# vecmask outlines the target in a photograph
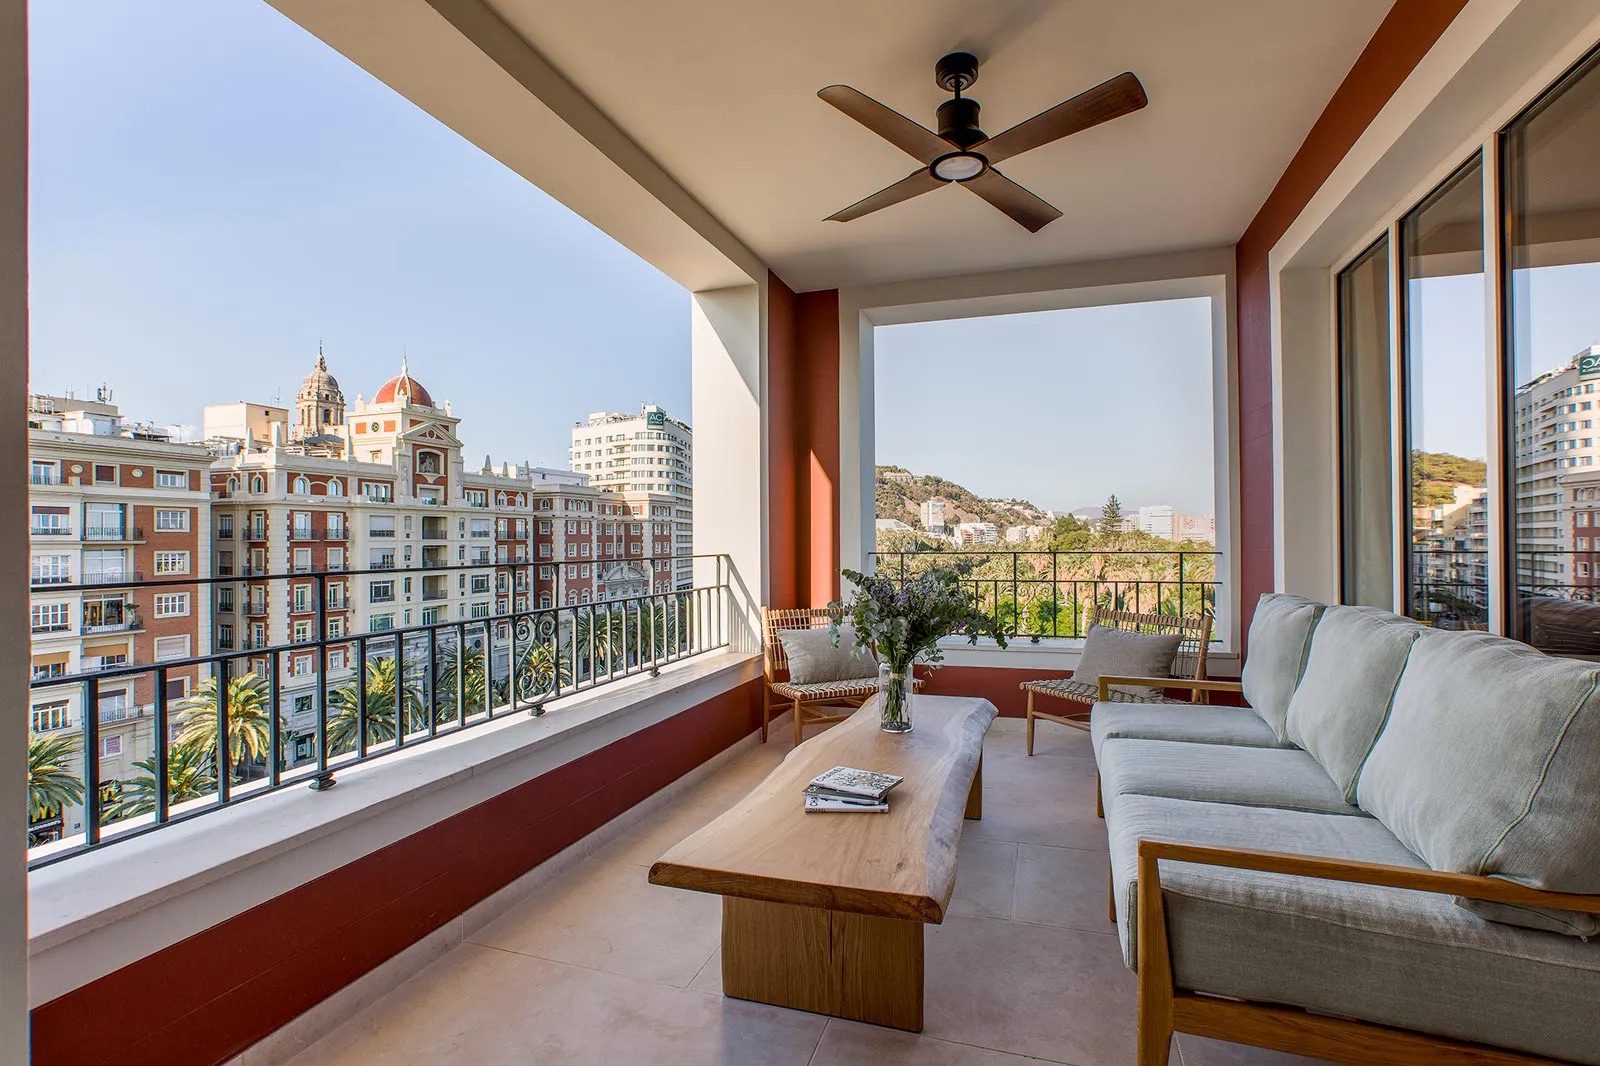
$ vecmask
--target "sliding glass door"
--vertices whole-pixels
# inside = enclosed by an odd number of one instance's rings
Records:
[[[1406,510],[1410,522],[1406,550],[1404,607],[1411,616],[1443,628],[1488,628],[1488,426],[1484,266],[1483,173],[1480,158],[1472,159],[1401,220],[1401,295],[1404,320],[1403,409]]]
[[[1600,58],[1597,54],[1575,69],[1525,112],[1502,134],[1506,380],[1504,385],[1507,432],[1505,519],[1508,545],[1506,566],[1511,592],[1507,622],[1509,634],[1553,653],[1600,658],[1599,571],[1600,465],[1596,423],[1600,381]]]
[[[1389,242],[1385,236],[1344,269],[1338,276],[1338,336],[1341,452],[1340,456],[1341,574],[1342,596],[1344,603],[1390,607],[1394,598],[1394,528],[1391,445]]]

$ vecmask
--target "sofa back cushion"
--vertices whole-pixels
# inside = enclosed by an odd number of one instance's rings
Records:
[[[1280,741],[1287,741],[1285,720],[1289,703],[1303,670],[1313,631],[1325,609],[1324,605],[1302,597],[1281,593],[1262,594],[1257,605],[1249,631],[1247,655],[1240,676],[1245,701],[1274,731]]]
[[[1359,772],[1384,725],[1412,645],[1424,629],[1414,621],[1370,607],[1329,606],[1315,628],[1307,661],[1286,713],[1286,738],[1309,753],[1334,781],[1350,804],[1356,801]]]
[[[1434,869],[1502,877],[1536,888],[1583,894],[1600,894],[1600,787],[1595,786],[1600,751],[1600,665],[1545,655],[1525,645],[1485,634],[1429,632],[1416,642],[1398,686],[1388,721],[1359,777],[1357,797],[1360,804]],[[1519,913],[1517,909],[1463,903],[1487,918],[1589,936],[1600,929],[1594,918],[1560,910]]]

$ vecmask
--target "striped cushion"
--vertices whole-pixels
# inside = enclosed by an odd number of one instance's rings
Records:
[[[875,677],[837,681],[805,683],[776,682],[771,685],[771,692],[786,698],[806,700],[876,695],[880,681]],[[920,690],[925,682],[920,678],[913,681],[914,689]]]
[[[1089,704],[1099,702],[1098,682],[1085,682],[1068,678],[1025,682],[1021,686],[1024,690]],[[1105,702],[1152,704],[1179,704],[1187,701],[1170,699],[1162,695],[1149,696],[1136,694],[1112,687]]]

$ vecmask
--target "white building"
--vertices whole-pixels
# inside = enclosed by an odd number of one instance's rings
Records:
[[[1047,527],[1042,525],[1013,525],[1006,528],[1004,538],[1007,543],[1013,544],[1026,543],[1034,540],[1043,535]]]
[[[1572,556],[1573,541],[1570,500],[1561,483],[1596,468],[1596,449],[1595,410],[1600,374],[1584,370],[1600,360],[1600,345],[1577,352],[1568,363],[1527,383],[1515,392],[1512,432],[1514,444],[1515,472],[1516,571],[1519,585],[1561,587],[1576,584]]]
[[[570,470],[586,474],[592,485],[605,491],[664,494],[674,499],[673,534],[674,580],[677,588],[693,587],[692,535],[692,428],[685,422],[671,417],[658,405],[643,404],[638,414],[597,411],[571,429]]]
[[[919,517],[922,527],[926,530],[942,533],[947,525],[947,504],[943,499],[933,498],[923,502],[919,509]]]
[[[965,547],[994,545],[999,542],[999,529],[994,523],[984,522],[962,522],[954,526],[954,536],[958,545]]]
[[[1135,520],[1138,531],[1171,541],[1181,541],[1196,540],[1215,543],[1215,520],[1213,515],[1191,515],[1179,513],[1170,505],[1148,505],[1139,507]]]

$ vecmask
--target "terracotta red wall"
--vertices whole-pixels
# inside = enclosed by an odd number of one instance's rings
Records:
[[[1247,627],[1257,598],[1274,587],[1271,326],[1268,253],[1339,162],[1465,4],[1465,0],[1397,0],[1333,96],[1236,246],[1238,325],[1240,492],[1240,578],[1243,626]]]
[[[603,748],[358,860],[35,1009],[32,1013],[33,1062],[38,1066],[116,1063],[120,1066],[182,1066],[223,1062],[329,995],[759,727],[759,683],[752,682]]]
[[[795,294],[775,275],[769,274],[768,318],[769,472],[769,541],[771,549],[771,606],[821,606],[838,597],[839,535],[839,352],[838,293],[833,290]]]

